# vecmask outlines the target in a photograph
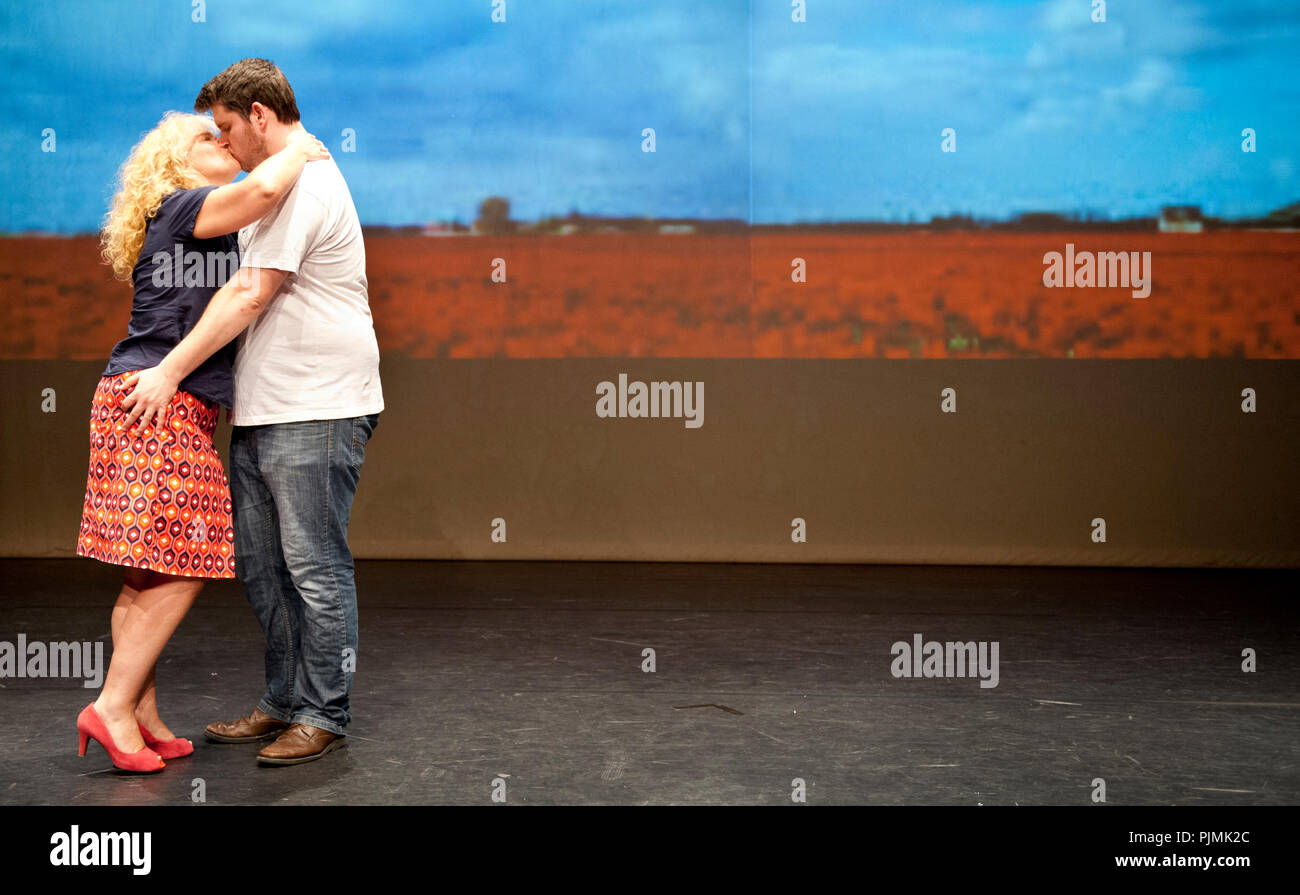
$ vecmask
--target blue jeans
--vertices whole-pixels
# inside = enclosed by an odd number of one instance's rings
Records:
[[[354,418],[232,427],[230,458],[236,569],[265,636],[265,669],[267,690],[257,704],[263,712],[282,721],[302,723],[343,735],[350,721],[349,699],[357,653],[357,609],[353,559],[346,539],[350,512],[368,441],[378,423],[378,414]]]

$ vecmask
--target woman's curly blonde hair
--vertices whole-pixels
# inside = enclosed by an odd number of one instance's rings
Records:
[[[203,177],[188,163],[188,155],[196,123],[215,133],[215,127],[209,118],[195,114],[170,111],[133,148],[118,174],[119,187],[101,230],[101,255],[119,280],[129,281],[143,245],[147,223],[156,213],[163,199],[173,191],[204,185]]]

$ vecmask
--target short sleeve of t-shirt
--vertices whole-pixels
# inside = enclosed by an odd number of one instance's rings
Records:
[[[208,194],[217,187],[212,184],[190,189],[175,190],[164,198],[154,218],[149,226],[151,231],[170,234],[172,240],[188,240],[192,238],[194,225],[199,211]]]
[[[300,182],[292,188],[279,205],[260,220],[240,232],[241,267],[275,269],[294,274],[298,273],[301,263],[324,229],[326,214],[325,204],[317,197],[302,188]]]

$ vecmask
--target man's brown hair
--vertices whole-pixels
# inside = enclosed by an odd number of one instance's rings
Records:
[[[252,104],[258,102],[275,112],[280,123],[291,124],[298,122],[300,117],[293,91],[284,75],[274,63],[261,58],[246,58],[231,65],[206,83],[197,96],[194,107],[197,112],[207,111],[216,104],[222,104],[248,121]]]

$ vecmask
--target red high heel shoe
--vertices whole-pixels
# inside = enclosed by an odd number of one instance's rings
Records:
[[[133,753],[125,753],[119,750],[101,717],[97,713],[92,702],[78,715],[77,724],[79,735],[79,756],[85,756],[88,739],[94,738],[108,753],[115,767],[120,769],[145,773],[150,773],[162,770],[165,765],[161,757],[147,746]]]
[[[186,738],[176,737],[171,740],[159,740],[152,736],[145,726],[137,722],[146,746],[152,749],[162,758],[171,759],[189,756],[194,750],[192,742]]]

